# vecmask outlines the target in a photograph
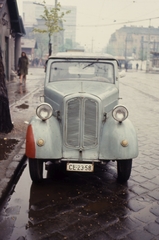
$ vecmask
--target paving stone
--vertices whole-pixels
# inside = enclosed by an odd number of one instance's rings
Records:
[[[69,238],[67,239],[76,239],[81,236],[82,236],[87,233],[89,234],[89,230],[88,233],[87,230],[83,225],[80,225],[80,223],[76,223],[72,225],[70,225],[67,227],[60,231],[60,235],[61,234],[65,236]],[[86,230],[85,232],[84,230],[85,230]]]
[[[63,214],[62,215],[61,217],[63,218],[61,219],[67,223],[73,222],[82,221],[83,217],[78,215],[80,214],[76,211],[71,211],[73,212],[69,212],[69,215],[67,212]]]
[[[48,218],[45,222],[45,219],[43,223],[43,228],[48,230],[46,231],[50,234],[54,232],[60,231],[68,226],[68,223],[65,222],[62,217],[56,217],[52,218]]]
[[[155,169],[155,166],[152,164],[148,164],[148,163],[144,165],[144,168],[151,170]]]
[[[0,238],[1,240],[9,239],[10,239],[10,237],[13,231],[15,222],[16,222],[16,217],[7,217],[7,218],[1,221],[0,224],[0,231],[1,229],[0,234]],[[6,238],[4,239],[4,228],[5,230],[5,234],[6,232],[5,236]]]
[[[102,213],[104,214],[99,214],[96,221],[97,221],[97,225],[98,223],[101,227],[102,225],[102,228],[106,229],[107,227],[114,224],[118,222],[119,220],[118,216],[111,215],[111,213]]]
[[[135,176],[137,177],[133,178],[134,181],[140,183],[147,182],[147,179],[143,178],[145,177],[139,176]]]
[[[25,153],[25,149],[24,148],[20,148],[19,154],[23,156]]]
[[[20,212],[21,206],[12,206],[14,207],[9,207],[6,209],[5,210],[5,214],[7,215],[11,214],[9,215],[18,215]]]
[[[81,240],[113,240],[113,238],[111,238],[108,234],[103,231],[98,231],[99,232],[83,235],[82,238],[78,238],[78,240],[80,239]]]
[[[155,216],[159,216],[159,206],[156,202],[156,206],[154,206],[150,208],[150,212],[154,214]]]
[[[116,239],[116,240],[125,238],[130,232],[130,230],[126,228],[126,227],[121,224],[121,222],[118,222],[112,226],[108,227],[106,231],[106,233],[114,239]]]
[[[148,224],[145,228],[147,231],[153,234],[154,234],[154,235],[159,237],[159,224],[155,222]]]
[[[120,221],[122,224],[124,226],[132,231],[132,230],[137,228],[137,227],[141,226],[141,222],[136,219],[131,217],[132,216],[129,216],[123,219],[120,219]]]
[[[158,185],[150,182],[149,180],[148,182],[147,182],[140,184],[140,186],[152,191],[153,190],[159,187],[158,186]]]
[[[6,176],[7,178],[11,178],[12,177],[14,172],[18,166],[19,164],[20,163],[15,161],[10,163],[6,172]]]
[[[131,188],[131,192],[132,191],[137,194],[140,195],[147,192],[149,191],[147,190],[146,189],[139,186],[134,186]]]
[[[152,179],[151,180],[152,183],[157,184],[159,183],[159,179],[158,174],[155,175],[157,176]],[[158,172],[159,172],[158,168],[157,171]]]
[[[144,206],[146,205],[141,204],[137,199],[130,199],[128,202],[127,206],[132,210],[135,212],[137,212],[146,207]]]
[[[144,223],[148,223],[152,222],[156,220],[156,217],[150,212],[149,211],[149,207],[145,208],[139,211],[140,212],[135,212],[135,214],[133,216],[139,220]]]
[[[131,240],[153,240],[153,236],[148,232],[145,230],[136,230],[132,232],[133,233],[128,234],[128,238],[129,236]]]
[[[127,191],[121,192],[118,194],[116,195],[121,198],[122,198],[122,199],[127,201],[132,198],[136,196],[136,194],[130,191],[126,190]]]
[[[144,172],[145,173],[141,172],[141,176],[145,177],[146,180],[151,180],[155,178],[156,174],[154,176],[153,172],[157,170],[155,169],[157,168],[153,169],[153,171],[150,170],[149,172],[149,170]]]
[[[159,201],[159,191],[155,190],[153,191],[148,193],[148,195]]]
[[[20,162],[22,158],[23,155],[22,154],[18,154],[14,156],[13,161],[19,161]]]

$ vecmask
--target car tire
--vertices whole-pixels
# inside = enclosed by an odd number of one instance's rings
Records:
[[[34,183],[38,183],[38,182],[42,181],[43,177],[43,162],[42,160],[29,158],[29,168],[30,176],[32,180]]]
[[[127,159],[129,160],[117,160],[117,167],[118,177],[118,181],[124,183],[122,182],[126,182],[129,178],[131,173],[132,165],[132,159]]]

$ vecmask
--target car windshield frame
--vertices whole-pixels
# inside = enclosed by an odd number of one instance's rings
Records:
[[[50,66],[49,83],[53,82],[70,81],[76,82],[81,81],[89,81],[102,82],[114,84],[115,82],[115,73],[114,64],[109,61],[90,59],[92,60],[86,59],[88,60],[78,59],[66,59],[68,60],[61,59],[60,61],[56,60],[53,61]]]

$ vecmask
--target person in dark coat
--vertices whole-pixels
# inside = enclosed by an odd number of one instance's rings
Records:
[[[7,133],[11,132],[14,126],[13,125],[11,119],[9,105],[8,94],[5,79],[4,67],[2,59],[1,50],[0,48],[0,132],[3,133]]]
[[[138,68],[139,64],[137,62],[136,67],[136,71],[138,71]]]
[[[26,76],[28,73],[28,67],[29,63],[28,58],[25,52],[22,52],[18,62],[18,73],[20,81],[20,83],[21,85],[24,78],[24,84],[26,81]]]

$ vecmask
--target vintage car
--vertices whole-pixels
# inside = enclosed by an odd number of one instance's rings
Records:
[[[44,87],[44,102],[39,105],[36,110],[36,115],[31,120],[28,126],[26,137],[26,155],[29,160],[29,169],[31,178],[33,182],[40,182],[43,178],[43,163],[50,162],[57,164],[65,165],[66,171],[93,172],[97,164],[104,164],[111,160],[117,162],[117,179],[121,182],[127,181],[130,177],[132,165],[132,159],[138,157],[138,144],[136,132],[132,123],[128,118],[128,111],[126,107],[118,104],[119,96],[119,79],[122,74],[118,69],[118,63],[116,59],[109,55],[104,55],[100,56],[92,54],[66,52],[68,53],[60,53],[49,57],[47,65]]]

